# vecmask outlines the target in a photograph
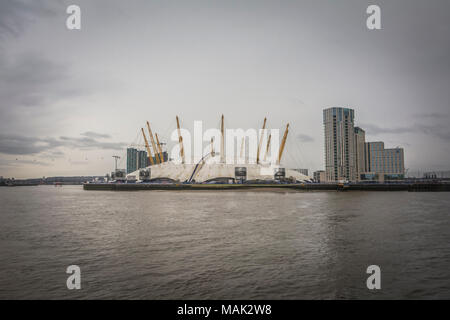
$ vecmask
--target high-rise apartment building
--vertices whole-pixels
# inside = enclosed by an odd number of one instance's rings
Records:
[[[150,160],[146,151],[140,150],[138,150],[134,148],[127,148],[127,168],[126,170],[127,174],[136,171],[136,170],[150,166],[151,164]],[[167,151],[163,151],[162,154],[162,161],[164,162],[168,161],[168,155]],[[159,161],[159,157],[157,161],[157,158],[155,154],[153,157],[153,161],[155,164]]]
[[[356,178],[356,165],[354,119],[354,109],[334,107],[323,110],[323,120],[325,136],[325,168],[327,181],[334,181],[345,180],[354,181]]]
[[[403,148],[398,148],[384,149],[384,142],[365,142],[365,131],[359,127],[354,127],[354,110],[346,108],[330,108],[323,111],[323,119],[325,135],[325,165],[326,181],[333,181],[346,180],[350,181],[371,180],[385,181],[383,180],[403,179],[405,174],[404,161],[404,152]]]
[[[139,169],[144,168],[148,166],[147,164],[149,161],[148,157],[147,152],[142,150],[138,150],[137,153],[137,169]]]
[[[127,148],[127,165],[126,170],[127,174],[133,172],[137,170],[138,162],[138,150],[134,148]]]

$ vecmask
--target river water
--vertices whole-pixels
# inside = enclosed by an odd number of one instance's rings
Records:
[[[259,299],[411,299],[450,298],[450,193],[372,192],[346,192],[142,191],[130,192],[84,191],[81,186],[38,186],[34,187],[0,187],[0,299]],[[378,265],[381,269],[381,290],[369,290],[366,285],[368,265]],[[81,290],[68,290],[66,267],[77,264],[81,270]]]

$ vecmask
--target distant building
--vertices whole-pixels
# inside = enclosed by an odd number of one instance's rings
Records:
[[[133,172],[137,170],[138,160],[138,150],[134,148],[127,148],[127,155],[126,168],[126,172],[129,173]]]
[[[163,151],[162,154],[162,162],[167,162],[168,160],[168,153],[165,151]],[[153,163],[156,164],[158,163],[158,161],[156,157],[156,155],[152,157],[153,159]],[[147,155],[147,159],[146,162],[147,166],[150,166],[151,165],[150,158],[149,159]]]
[[[323,110],[323,119],[325,138],[325,168],[327,181],[334,181],[345,180],[354,181],[356,178],[356,172],[355,167],[356,163],[355,158],[355,150],[354,115],[354,109],[334,107]]]
[[[384,142],[378,141],[380,142],[369,142],[365,143],[365,160],[366,172],[360,177],[364,180],[377,180],[381,181],[388,180],[403,179],[405,174],[404,159],[404,152],[403,148],[396,148],[384,149]]]
[[[167,162],[168,160],[168,153],[167,151],[163,151],[162,154],[162,158],[163,162]]]
[[[139,169],[144,168],[148,166],[147,164],[149,161],[147,152],[142,150],[138,150],[140,151],[137,151],[137,169]]]
[[[450,171],[433,171],[431,172],[425,172],[423,176],[423,178],[428,179],[450,179]]]
[[[318,170],[313,173],[313,178],[315,182],[326,182],[326,172],[323,170]]]
[[[68,177],[62,176],[59,176],[55,177],[48,177],[41,179],[28,179],[28,182],[34,183],[53,184],[57,183],[71,185],[75,185],[82,184],[86,182],[93,181],[94,181],[102,176],[74,176]]]
[[[296,171],[306,176],[309,176],[309,170],[307,169],[293,169]]]
[[[384,142],[365,142],[365,132],[362,128],[354,126],[354,110],[345,108],[331,108],[323,110],[323,119],[325,135],[325,165],[326,181],[332,181],[347,180],[351,181],[370,180],[376,180],[381,181],[388,180],[403,179],[405,175],[404,158],[404,152],[403,148],[398,148],[384,149]]]
[[[151,165],[150,159],[146,151],[138,150],[134,148],[127,148],[127,162],[126,173],[128,174],[137,170],[143,168],[147,167]],[[162,153],[162,158],[163,162],[168,161],[168,154],[165,150]],[[156,155],[153,155],[153,163],[157,164],[158,162]]]

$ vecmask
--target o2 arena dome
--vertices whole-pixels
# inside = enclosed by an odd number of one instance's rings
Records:
[[[152,133],[149,122],[147,122],[148,132],[152,146],[151,149],[143,128],[141,129],[150,162],[150,166],[139,169],[126,175],[122,174],[122,179],[130,182],[151,183],[200,183],[223,184],[246,183],[256,184],[273,183],[295,183],[310,182],[311,178],[293,169],[286,168],[280,165],[288,133],[289,123],[287,126],[279,149],[277,163],[273,165],[260,161],[260,153],[262,141],[262,132],[258,143],[256,159],[255,163],[233,163],[236,161],[225,161],[224,148],[224,118],[222,114],[221,125],[221,130],[220,153],[214,151],[214,147],[213,140],[211,140],[211,152],[204,156],[201,160],[196,163],[186,163],[185,159],[183,141],[178,117],[176,117],[179,140],[179,145],[180,159],[176,161],[163,159],[161,145],[156,134],[156,143]],[[270,135],[265,148],[266,154],[266,158],[270,143]],[[267,121],[264,118],[263,132]],[[116,174],[116,179],[119,180],[121,176]]]

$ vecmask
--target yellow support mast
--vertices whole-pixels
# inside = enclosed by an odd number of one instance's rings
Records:
[[[244,159],[244,164],[245,162],[244,156],[245,148],[244,150],[245,144],[245,136],[243,136],[242,139],[241,143],[240,156],[240,160]]]
[[[160,164],[161,162],[161,160],[158,153],[152,132],[150,126],[149,122],[147,120],[147,126],[149,133],[150,138],[152,145],[153,151],[154,151],[157,164]]]
[[[259,164],[259,157],[262,141],[264,130],[265,130],[266,122],[267,119],[265,117],[264,120],[262,130],[259,141],[257,149],[257,158],[256,163]]]
[[[289,123],[288,123],[286,127],[282,141],[280,148],[279,153],[277,164],[279,165],[280,164],[284,149],[288,133]]]
[[[224,145],[224,116],[222,113],[221,122],[221,134],[220,157],[221,161],[219,162],[223,163],[225,162]]]
[[[159,140],[157,133],[155,133],[155,136],[157,144],[159,155],[159,156],[161,160],[161,162],[165,162],[164,160],[162,148],[160,143]]]
[[[145,142],[146,150],[147,148],[148,157],[150,161],[151,165],[154,165],[153,157],[149,146],[148,141],[147,139],[143,128],[141,128],[142,134]]]
[[[179,137],[180,151],[180,156],[182,160],[182,164],[186,163],[185,162],[185,159],[183,143],[183,139],[181,135],[180,124],[179,125],[179,120],[178,116],[176,116],[177,128]]]
[[[264,162],[266,162],[267,156],[269,151],[271,139],[271,134],[269,134],[267,144],[266,150],[264,158]]]

